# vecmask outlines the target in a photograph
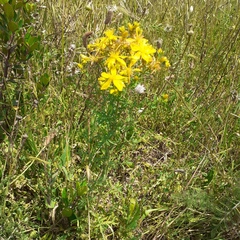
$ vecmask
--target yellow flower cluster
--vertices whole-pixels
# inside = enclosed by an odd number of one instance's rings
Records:
[[[78,65],[81,69],[88,61],[92,64],[96,62],[101,63],[105,70],[98,79],[100,85],[102,90],[109,90],[111,94],[122,90],[125,86],[130,83],[130,79],[133,77],[137,79],[136,73],[148,70],[152,72],[158,71],[162,68],[168,68],[170,64],[167,58],[163,55],[163,51],[160,49],[156,50],[152,45],[148,43],[148,40],[143,37],[139,22],[134,22],[133,24],[129,23],[127,29],[123,26],[119,28],[119,35],[115,35],[114,30],[110,29],[104,32],[104,36],[99,38],[93,43],[87,46],[89,52],[88,56],[81,54],[81,61]]]

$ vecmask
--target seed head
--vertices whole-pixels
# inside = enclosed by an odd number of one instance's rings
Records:
[[[158,49],[162,48],[163,40],[164,39],[159,39],[156,41],[157,45],[157,49]]]
[[[187,34],[190,36],[192,36],[194,33],[193,29],[193,25],[191,23],[190,25],[189,23],[188,28]]]
[[[91,31],[90,32],[86,32],[83,36],[82,38],[83,44],[83,45],[87,50],[87,42],[88,38],[94,33]]]
[[[104,24],[106,25],[110,23],[112,19],[113,15],[113,11],[112,10],[108,10]]]

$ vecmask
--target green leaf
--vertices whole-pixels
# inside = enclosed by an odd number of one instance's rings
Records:
[[[28,138],[27,136],[26,143],[26,150],[27,148],[29,152],[33,155],[37,155],[39,151],[34,138],[32,132],[29,131],[27,134]]]
[[[67,217],[71,217],[73,214],[73,210],[70,208],[64,208],[62,211],[63,216]]]
[[[133,215],[135,209],[137,205],[137,201],[134,199],[130,199],[129,208],[129,214],[130,216]]]
[[[131,220],[129,222],[128,220],[127,228],[128,230],[132,230],[136,228],[138,224],[138,222],[141,216],[140,211],[140,209],[141,208],[137,207],[133,216]]]
[[[41,236],[40,240],[52,240],[53,238],[51,237],[53,237],[51,233],[49,233],[45,234],[42,238]]]
[[[6,16],[8,19],[8,20],[12,20],[14,17],[14,11],[12,5],[8,4],[10,3],[5,3],[3,6],[4,12]]]
[[[38,41],[38,38],[36,37],[34,37],[30,35],[26,40],[26,43],[30,46],[34,44],[34,43]]]
[[[135,199],[130,199],[129,208],[129,212],[128,217],[127,226],[126,226],[128,231],[132,230],[136,228],[139,220],[141,216],[140,209],[139,205]]]
[[[84,181],[80,183],[78,182],[76,182],[76,186],[77,194],[78,196],[82,196],[86,194],[87,192],[87,183],[88,182]]]
[[[19,8],[23,7],[23,3],[24,5],[23,1],[19,1],[21,2],[17,2],[15,8],[15,9],[19,9]]]
[[[70,151],[69,143],[66,141],[66,144],[63,152],[61,156],[61,160],[62,166],[68,166],[68,165],[70,159],[70,154],[71,156]]]
[[[56,203],[54,200],[50,200],[52,201],[49,203],[46,201],[45,203],[47,208],[53,209],[55,207]]]
[[[18,24],[16,22],[12,21],[11,20],[8,24],[9,30],[12,32],[14,32],[18,30],[19,28]]]
[[[208,184],[211,182],[214,176],[214,170],[212,169],[211,168],[208,172],[206,177],[207,183]]]
[[[44,73],[40,78],[40,82],[42,85],[46,87],[47,86],[48,86],[50,79],[49,75],[46,73]]]
[[[29,236],[31,239],[36,239],[38,236],[38,232],[35,230],[31,231],[31,232]]]
[[[0,0],[0,4],[3,4],[8,3],[9,0]]]
[[[13,7],[15,10],[16,0],[11,0],[10,3]]]
[[[65,187],[62,191],[62,199],[67,199],[68,198],[67,189]]]
[[[30,13],[35,10],[36,6],[34,3],[26,3],[25,8],[28,13]]]
[[[37,49],[39,48],[39,44],[40,43],[36,42],[34,44],[30,46],[30,51],[32,52]]]

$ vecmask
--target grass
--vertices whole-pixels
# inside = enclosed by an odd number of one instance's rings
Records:
[[[121,25],[138,20],[143,28],[145,37],[155,46],[158,39],[162,38],[164,51],[171,63],[171,68],[148,77],[143,76],[140,80],[147,90],[144,94],[138,95],[130,88],[123,93],[121,98],[101,92],[96,82],[100,71],[92,67],[82,73],[77,71],[77,67],[74,63],[79,62],[79,55],[86,52],[82,42],[82,36],[89,31],[93,32],[92,40],[100,36],[105,26],[106,8],[112,2],[95,0],[89,3],[82,1],[41,1],[36,3],[37,13],[33,22],[37,34],[41,34],[41,49],[35,53],[26,66],[23,77],[19,81],[21,96],[19,107],[14,110],[14,122],[9,133],[2,141],[0,147],[0,202],[0,239],[176,239],[240,239],[240,196],[239,105],[240,23],[239,19],[240,7],[237,1],[174,1],[116,1],[118,7],[109,26],[116,29]],[[9,87],[8,94],[14,99],[14,82]],[[137,112],[140,108],[144,108],[142,113]],[[193,12],[188,11],[192,4]],[[168,94],[168,98],[164,99],[164,94]]]

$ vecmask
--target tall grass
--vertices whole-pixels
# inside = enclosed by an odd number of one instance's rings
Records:
[[[240,168],[239,134],[240,126],[239,114],[240,44],[240,6],[238,1],[135,1],[115,1],[117,9],[109,26],[104,24],[108,6],[113,5],[112,1],[101,1],[95,0],[90,2],[80,1],[44,1],[36,2],[37,12],[35,16],[36,34],[41,34],[42,47],[29,61],[25,70],[22,88],[23,100],[15,115],[22,118],[16,118],[11,131],[0,144],[0,178],[0,239],[6,239],[240,239],[240,188],[239,184]],[[101,72],[96,68],[88,68],[85,72],[78,69],[79,55],[86,52],[82,42],[82,36],[90,30],[94,33],[87,41],[93,41],[100,36],[106,27],[116,28],[134,21],[139,21],[149,42],[156,46],[158,40],[162,38],[162,47],[171,64],[170,69],[139,80],[146,88],[146,93],[139,95],[129,88],[122,94],[122,98],[106,94],[98,88],[97,78]]]

